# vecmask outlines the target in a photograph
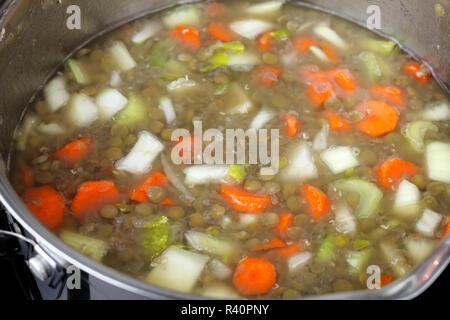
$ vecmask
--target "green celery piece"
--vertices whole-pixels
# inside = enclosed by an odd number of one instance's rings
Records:
[[[289,38],[290,34],[288,30],[286,29],[282,29],[278,30],[271,32],[271,36],[275,39],[284,39]]]
[[[353,243],[353,248],[355,251],[359,251],[364,249],[368,247],[370,247],[371,244],[369,240],[355,240]]]
[[[238,180],[242,180],[247,174],[245,170],[245,169],[240,166],[236,165],[231,165],[229,170],[228,172],[228,176],[232,177],[234,179]]]
[[[74,249],[87,256],[97,261],[101,261],[106,254],[108,250],[108,246],[105,241],[80,234],[71,231],[65,230],[61,230],[59,234],[59,238],[65,243]]]
[[[80,85],[87,85],[91,83],[90,78],[89,76],[84,69],[83,65],[80,62],[73,59],[69,59],[65,62],[67,67],[71,72],[76,82]]]
[[[368,39],[363,39],[360,41],[360,45],[366,50],[368,50],[385,56],[389,56],[392,53],[396,46],[396,43],[392,41],[388,40],[381,40],[366,38]]]
[[[208,48],[211,51],[229,51],[233,52],[240,53],[244,52],[245,48],[244,44],[243,44],[239,41],[234,41],[232,42],[218,42],[212,45]]]
[[[362,51],[358,56],[361,62],[363,67],[367,73],[368,76],[371,81],[375,82],[379,80],[383,75],[382,69],[374,53],[366,51]]]
[[[334,259],[336,250],[335,237],[332,235],[328,235],[323,241],[320,246],[318,250],[316,255],[316,259],[320,262],[324,263],[329,262]]]
[[[231,241],[223,240],[209,234],[192,230],[188,230],[185,234],[188,244],[196,250],[210,254],[215,255],[219,257],[223,260],[235,255],[237,248]]]
[[[372,248],[366,248],[366,249],[359,251],[353,251],[348,254],[347,258],[348,270],[350,274],[354,275],[358,275],[362,273],[369,262],[372,256],[373,250]]]
[[[418,152],[422,152],[425,150],[425,146],[424,139],[427,132],[429,131],[434,133],[438,131],[438,127],[430,121],[419,120],[412,122],[408,123],[405,130],[405,135],[410,144],[414,150]]]
[[[333,184],[338,190],[344,193],[353,192],[358,193],[360,197],[360,201],[356,209],[355,213],[358,219],[362,219],[371,218],[376,214],[380,206],[381,201],[383,197],[382,191],[374,184],[362,179],[358,178],[348,178],[346,179],[342,179],[335,182]]]
[[[156,67],[164,67],[168,59],[171,45],[171,41],[167,39],[166,40],[162,40],[157,42],[151,47],[149,55],[150,65]]]
[[[222,84],[217,87],[214,94],[217,95],[221,95],[225,94],[227,90],[229,85],[230,85],[231,81],[228,81]]]
[[[205,67],[200,69],[201,72],[207,72],[219,69],[224,68],[228,65],[229,61],[229,56],[225,53],[217,53],[212,56],[212,57],[208,59],[208,66]]]
[[[168,218],[164,216],[155,219],[145,226],[143,238],[141,244],[146,249],[146,253],[150,256],[151,259],[158,255],[167,248],[169,240],[170,227],[170,223]]]
[[[147,119],[147,107],[143,100],[136,95],[130,95],[128,103],[126,107],[119,113],[117,117],[116,124],[122,126],[126,126],[130,127]]]
[[[172,81],[180,78],[183,77],[189,73],[188,69],[185,65],[178,61],[174,59],[169,59],[166,63],[164,67],[164,71],[162,72],[161,76],[167,80]]]

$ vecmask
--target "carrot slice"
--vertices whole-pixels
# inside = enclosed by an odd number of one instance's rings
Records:
[[[403,91],[395,87],[387,86],[374,86],[369,89],[369,93],[372,98],[375,99],[380,100],[392,105],[401,107],[405,104]]]
[[[309,38],[303,37],[297,37],[293,42],[294,46],[297,50],[298,52],[303,53],[309,50],[311,46],[317,46],[319,45],[318,42],[313,40]]]
[[[264,53],[270,50],[270,49],[273,45],[273,38],[271,34],[271,32],[267,32],[260,37],[258,41],[258,47],[260,51],[260,52]]]
[[[270,87],[276,84],[279,80],[279,78],[281,74],[281,69],[272,66],[266,65],[262,65],[255,70],[255,75],[257,80],[260,84],[265,86]]]
[[[330,211],[330,202],[327,196],[319,189],[306,183],[303,187],[303,193],[302,191],[303,196],[306,201],[308,208],[310,214],[314,220],[318,220],[325,215]]]
[[[335,69],[337,70],[332,70],[328,71],[330,75],[331,75],[333,79],[341,88],[349,93],[353,93],[356,89],[358,85],[357,81],[356,76],[347,69]]]
[[[149,199],[147,193],[148,189],[152,187],[158,186],[159,187],[164,187],[167,183],[167,179],[164,174],[160,173],[161,172],[158,172],[151,174],[143,183],[136,187],[132,189],[129,195],[130,199],[139,202],[145,202],[149,201]]]
[[[361,132],[369,136],[374,137],[378,137],[386,134],[395,130],[399,117],[398,113],[395,108],[381,101],[372,100],[362,103],[357,109],[362,112],[366,117],[356,125],[357,129]]]
[[[179,26],[171,30],[171,36],[174,38],[181,44],[187,48],[191,50],[196,50],[200,49],[201,45],[199,33],[197,29],[193,27],[181,26]]]
[[[34,173],[32,169],[28,166],[27,165],[23,165],[20,169],[22,175],[22,179],[25,186],[28,187],[32,187],[34,184]]]
[[[395,280],[393,276],[389,274],[385,274],[387,275],[383,275],[380,279],[380,284],[381,286],[385,286],[389,284]]]
[[[278,248],[281,248],[287,245],[283,242],[283,241],[276,237],[274,237],[274,238],[259,245],[254,247],[252,250],[255,251],[265,251]]]
[[[339,56],[335,49],[330,45],[326,44],[328,43],[321,42],[320,44],[319,42],[319,46],[326,55],[331,62],[335,64],[339,63],[340,59],[339,60]]]
[[[269,196],[257,195],[252,194],[238,188],[233,187],[228,185],[221,185],[221,195],[227,202],[231,207],[238,211],[249,213],[260,213],[264,211],[271,203],[271,199]]]
[[[349,123],[343,117],[339,115],[337,111],[332,110],[328,109],[329,110],[325,110],[323,114],[329,125],[331,130],[338,131],[347,131],[351,129],[351,127]]]
[[[276,281],[276,271],[275,267],[268,259],[248,257],[242,260],[237,266],[233,278],[233,284],[240,293],[244,295],[258,295],[267,293],[274,285]]]
[[[59,160],[68,165],[74,165],[86,156],[91,149],[92,141],[90,138],[84,138],[72,142],[66,145],[52,155],[55,159]]]
[[[173,206],[175,206],[176,203],[175,202],[173,199],[168,198],[164,200],[159,203],[159,205],[168,207]]]
[[[120,199],[118,190],[115,185],[113,181],[103,180],[105,181],[91,181],[83,183],[79,188],[77,193],[72,202],[71,209],[75,216],[80,219],[86,214],[95,212],[96,211],[105,205],[110,204],[117,203]]]
[[[216,39],[223,42],[229,42],[233,41],[237,39],[237,37],[233,31],[226,25],[222,23],[211,23],[208,28],[208,30],[211,36]]]
[[[281,214],[279,217],[279,222],[275,228],[275,232],[281,237],[285,238],[287,235],[286,233],[288,228],[294,225],[294,215],[289,213],[286,214]]]
[[[205,12],[208,17],[215,18],[224,15],[224,14],[226,10],[225,6],[223,4],[216,2],[211,2],[213,3],[208,3],[205,7]]]
[[[295,254],[301,252],[302,248],[303,247],[299,244],[301,243],[296,243],[277,249],[275,249],[275,253],[280,257],[286,259]]]
[[[445,229],[444,230],[443,238],[450,234],[450,223],[449,221],[446,225]]]
[[[328,98],[336,96],[335,90],[332,84],[326,76],[321,73],[317,73],[312,79],[307,89],[307,94],[313,106],[317,109],[322,107],[324,103]]]
[[[43,186],[37,188],[29,189],[22,194],[22,199],[28,208],[36,217],[36,218],[48,228],[53,230],[59,227],[63,223],[64,203],[64,199],[56,190],[49,186]]]
[[[387,160],[377,167],[376,174],[379,184],[384,187],[389,189],[396,185],[403,179],[407,179],[421,172],[420,168],[411,162],[407,161],[397,158],[392,158]]]
[[[413,63],[409,63],[404,66],[404,71],[408,74],[414,78],[420,83],[425,85],[428,84],[429,80],[431,76],[429,71],[428,70],[421,67],[418,63],[412,62]]]
[[[295,115],[290,113],[288,113],[283,116],[285,131],[286,135],[290,137],[296,137],[300,130],[300,123],[298,118],[299,117]]]

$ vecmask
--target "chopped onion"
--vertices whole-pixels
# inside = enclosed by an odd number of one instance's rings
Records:
[[[167,124],[172,124],[176,119],[176,115],[175,110],[173,106],[173,104],[170,98],[166,97],[160,98],[159,109],[163,111]]]
[[[450,143],[438,142],[432,142],[427,145],[426,150],[426,160],[428,175],[430,179],[450,184]]]
[[[208,298],[209,299],[213,298],[214,299],[230,299],[234,300],[243,298],[241,297],[240,297],[238,293],[230,286],[224,283],[210,283],[206,285],[201,289],[200,294]]]
[[[82,94],[74,94],[71,99],[68,106],[67,115],[70,122],[79,127],[86,127],[90,125],[98,119],[99,115],[97,106],[93,100],[93,99],[86,95]]]
[[[417,186],[407,180],[403,180],[399,185],[396,192],[393,210],[396,215],[400,217],[407,218],[415,218],[420,212],[421,207],[420,204],[421,197],[421,193]]]
[[[57,76],[47,84],[44,88],[44,95],[48,106],[51,112],[55,112],[68,103],[70,99],[70,95],[67,90],[65,80],[62,76]]]
[[[314,138],[313,143],[313,149],[315,152],[319,152],[325,150],[327,147],[327,141],[329,133],[329,125],[327,124],[326,123],[316,135]]]
[[[132,38],[132,42],[138,44],[144,43],[146,41],[150,38],[152,37],[162,29],[162,25],[157,21],[147,21],[142,27]]]
[[[435,229],[437,228],[440,223],[441,219],[442,221],[442,216],[428,208],[426,208],[423,213],[421,218],[419,220],[416,225],[416,230],[425,236],[432,237],[434,236]]]
[[[450,120],[450,105],[448,101],[446,100],[441,100],[431,103],[430,103],[425,106],[425,110],[423,111],[422,116],[425,120],[436,121],[446,121]]]
[[[220,183],[224,181],[227,176],[229,169],[229,165],[194,165],[184,169],[185,177],[185,184],[190,185],[197,185],[215,183]]]
[[[342,50],[347,50],[348,46],[348,44],[332,29],[324,23],[321,23],[314,28],[314,33],[319,36],[323,38],[338,48]]]
[[[211,271],[215,276],[217,279],[221,280],[225,280],[231,277],[232,273],[232,271],[226,264],[221,261],[217,259],[212,259],[209,265]]]
[[[99,93],[96,98],[96,103],[99,109],[100,117],[105,120],[111,119],[114,115],[125,107],[128,103],[128,99],[117,90],[110,88],[106,88]]]
[[[436,240],[432,239],[421,238],[415,237],[407,237],[404,242],[409,255],[413,260],[417,264],[421,262],[430,255],[438,243]]]
[[[359,166],[359,163],[353,152],[351,148],[346,146],[339,146],[335,147],[332,147],[322,152],[320,156],[324,162],[334,174],[338,174],[344,172],[349,169]]]
[[[421,120],[408,123],[405,129],[405,135],[411,145],[415,150],[419,152],[423,152],[425,148],[424,137],[428,131],[434,132],[438,132],[438,127],[430,121],[426,121]]]
[[[259,216],[254,214],[243,214],[243,213],[238,215],[238,220],[240,225],[244,227],[251,225],[257,224],[259,220]]]
[[[246,12],[250,14],[257,15],[264,15],[271,14],[279,12],[283,5],[284,1],[269,1],[265,2],[259,3],[249,6],[246,10]]]
[[[128,71],[136,67],[136,62],[130,54],[127,48],[123,42],[119,41],[115,41],[111,47],[110,50],[111,55],[113,59],[119,68],[123,71]]]
[[[123,82],[119,72],[115,70],[113,70],[110,77],[110,81],[109,82],[111,87],[120,87]]]
[[[162,20],[165,26],[170,29],[183,25],[190,26],[200,26],[200,21],[201,14],[200,10],[197,6],[191,5],[184,5],[170,11],[163,16]]]
[[[289,163],[285,168],[281,170],[280,175],[281,178],[286,181],[295,181],[313,179],[317,178],[318,172],[312,155],[309,147],[306,143],[302,142],[293,148],[292,152],[289,156]]]
[[[246,53],[240,53],[228,54],[228,63],[227,65],[236,71],[248,72],[249,71],[256,65],[261,63],[261,61],[258,56],[252,53],[244,52]]]
[[[345,202],[341,201],[336,206],[335,212],[336,229],[339,233],[346,234],[353,234],[356,230],[357,225],[355,216],[354,216],[349,207]]]
[[[161,161],[164,172],[167,178],[172,185],[185,196],[186,200],[193,202],[196,198],[188,191],[186,187],[179,178],[174,171],[164,154],[162,154],[161,157]]]
[[[311,46],[309,49],[314,56],[321,61],[325,63],[330,63],[330,61],[328,57],[323,50],[316,46]]]
[[[254,106],[252,101],[250,100],[245,91],[239,84],[235,83],[231,83],[228,88],[227,92],[224,99],[225,103],[225,108],[227,112],[232,115],[237,114],[246,114],[252,110]]]
[[[61,135],[67,132],[66,131],[59,123],[52,122],[54,123],[44,124],[46,123],[41,123],[37,128],[38,131],[46,135]]]
[[[288,265],[289,273],[294,273],[301,269],[304,266],[311,260],[312,256],[313,255],[309,252],[302,252],[289,257],[288,261]]]
[[[255,19],[249,19],[243,20],[236,21],[230,24],[230,28],[236,33],[245,38],[251,39],[255,39],[258,35],[262,33],[270,30],[273,28],[272,24],[267,22]]]
[[[182,77],[184,78],[180,78],[168,84],[167,87],[168,90],[174,92],[172,91],[177,91],[183,89],[195,87],[198,84],[193,80],[191,80],[187,77]]]
[[[146,131],[140,132],[138,140],[127,156],[123,158],[116,163],[116,169],[126,171],[135,175],[144,174],[150,171],[152,163],[154,160],[164,148],[164,145],[152,134]]]
[[[250,124],[249,128],[252,129],[257,130],[262,128],[276,116],[276,112],[274,110],[267,108],[263,108],[263,109],[259,111],[257,115],[255,116]]]

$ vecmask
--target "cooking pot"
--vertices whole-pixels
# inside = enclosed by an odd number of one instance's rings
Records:
[[[165,0],[79,0],[75,2],[81,9],[81,30],[71,30],[66,27],[66,21],[69,16],[67,9],[74,2],[66,0],[5,0],[1,6],[0,21],[0,199],[6,209],[17,223],[13,224],[15,232],[21,233],[35,242],[34,250],[28,261],[31,270],[42,279],[57,279],[56,275],[72,264],[88,274],[91,287],[109,293],[111,298],[130,299],[150,298],[154,299],[177,298],[195,299],[199,297],[158,288],[137,280],[96,262],[68,247],[36,220],[23,204],[8,180],[9,154],[12,143],[13,133],[27,106],[35,94],[69,54],[100,34],[139,17],[185,1]],[[450,23],[450,12],[439,18],[436,14],[434,1],[410,0],[406,1],[372,0],[306,0],[293,2],[333,13],[364,26],[369,16],[367,12],[369,5],[378,5],[381,11],[381,34],[396,39],[403,48],[415,57],[421,59],[432,68],[434,75],[448,95],[450,80],[450,43],[449,39]],[[415,297],[426,289],[446,267],[450,260],[450,237],[447,237],[433,253],[407,276],[380,290],[369,290],[312,297],[320,299],[406,299]],[[448,2],[443,0],[442,5],[445,11],[449,9]]]

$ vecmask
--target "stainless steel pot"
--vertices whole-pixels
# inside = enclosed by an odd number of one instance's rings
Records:
[[[90,284],[94,289],[112,293],[111,298],[135,299],[144,298],[185,298],[194,299],[198,297],[174,292],[154,287],[127,276],[87,258],[65,245],[34,218],[22,203],[8,181],[8,159],[13,133],[29,101],[66,56],[97,35],[136,18],[184,1],[166,0],[79,0],[75,2],[82,10],[82,30],[72,30],[66,29],[67,7],[75,3],[67,0],[5,0],[1,8],[0,19],[0,199],[7,210],[43,250],[29,263],[36,273],[40,271],[45,279],[57,270],[62,270],[70,264],[77,266],[90,275]],[[450,23],[449,12],[443,17],[436,17],[434,6],[438,1],[411,0],[407,1],[373,0],[305,0],[296,2],[334,13],[362,25],[366,23],[368,6],[375,4],[381,8],[382,31],[384,35],[398,39],[403,48],[418,58],[422,59],[433,68],[435,76],[447,91],[450,83],[450,43],[449,39]],[[450,260],[450,237],[446,238],[435,251],[409,275],[391,285],[380,290],[355,292],[314,297],[321,299],[403,299],[416,297],[431,284],[446,267]],[[448,1],[439,1],[446,5],[449,10]],[[16,228],[15,232],[21,232],[22,228]]]

